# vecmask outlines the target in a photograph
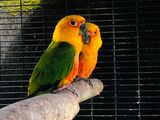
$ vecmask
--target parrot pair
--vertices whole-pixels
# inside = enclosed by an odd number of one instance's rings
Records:
[[[29,81],[28,93],[28,97],[31,97],[42,94],[52,92],[53,89],[56,89],[63,88],[71,84],[75,77],[77,76],[81,78],[87,79],[90,75],[94,69],[97,62],[98,52],[98,51],[102,44],[99,27],[96,25],[92,23],[86,23],[86,22],[85,18],[79,15],[70,15],[61,19],[57,24],[53,33],[52,41],[46,50],[43,54],[33,70],[31,77]]]

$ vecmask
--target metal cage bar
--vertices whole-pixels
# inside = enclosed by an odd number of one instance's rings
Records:
[[[94,77],[101,79],[104,84],[104,89],[101,95],[82,103],[80,112],[75,119],[92,120],[146,120],[151,119],[158,120],[160,116],[160,101],[159,103],[160,95],[160,58],[159,47],[160,43],[159,39],[160,25],[160,14],[159,9],[160,5],[158,0],[100,0],[81,0],[77,1],[69,0],[56,1],[44,0],[39,0],[39,3],[28,3],[23,0],[19,0],[17,3],[11,0],[2,0],[0,3],[0,58],[1,62],[0,69],[0,107],[3,107],[14,102],[25,99],[28,85],[28,81],[35,65],[50,42],[54,28],[58,20],[62,17],[69,14],[79,14],[85,17],[88,21],[93,22],[100,26],[103,41],[103,45],[99,52],[98,63],[92,75]]]

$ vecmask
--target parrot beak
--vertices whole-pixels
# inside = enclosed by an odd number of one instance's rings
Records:
[[[90,41],[90,37],[91,39],[90,34],[91,33],[87,32],[83,35],[83,40],[84,44],[88,44]]]
[[[90,33],[88,31],[87,26],[84,22],[84,24],[80,25],[80,33],[78,34],[82,35],[83,42],[84,44],[88,44],[90,41]]]

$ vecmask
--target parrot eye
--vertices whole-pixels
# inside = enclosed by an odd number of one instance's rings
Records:
[[[77,22],[75,20],[71,20],[69,24],[72,26],[77,26]]]
[[[96,35],[97,33],[98,32],[94,31],[93,35]]]

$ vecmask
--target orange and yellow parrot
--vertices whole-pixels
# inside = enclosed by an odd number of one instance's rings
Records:
[[[90,33],[90,38],[87,44],[84,45],[80,54],[79,61],[79,67],[78,71],[77,78],[78,79],[82,78],[86,80],[88,79],[95,68],[95,67],[97,63],[98,56],[98,52],[100,48],[102,45],[102,41],[99,27],[96,25],[92,23],[86,23],[88,31],[89,35]]]
[[[86,35],[87,28],[85,25],[85,18],[79,15],[70,15],[61,19],[56,26],[54,31],[52,40],[49,46],[43,54],[34,69],[31,76],[29,83],[28,92],[28,96],[30,97],[41,94],[49,92],[51,92],[54,86],[56,89],[58,84],[58,88],[66,86],[70,84],[72,84],[71,83],[75,77],[78,71],[79,59],[79,54],[82,49],[82,47],[85,42],[86,41],[81,38],[83,38],[82,36]]]

